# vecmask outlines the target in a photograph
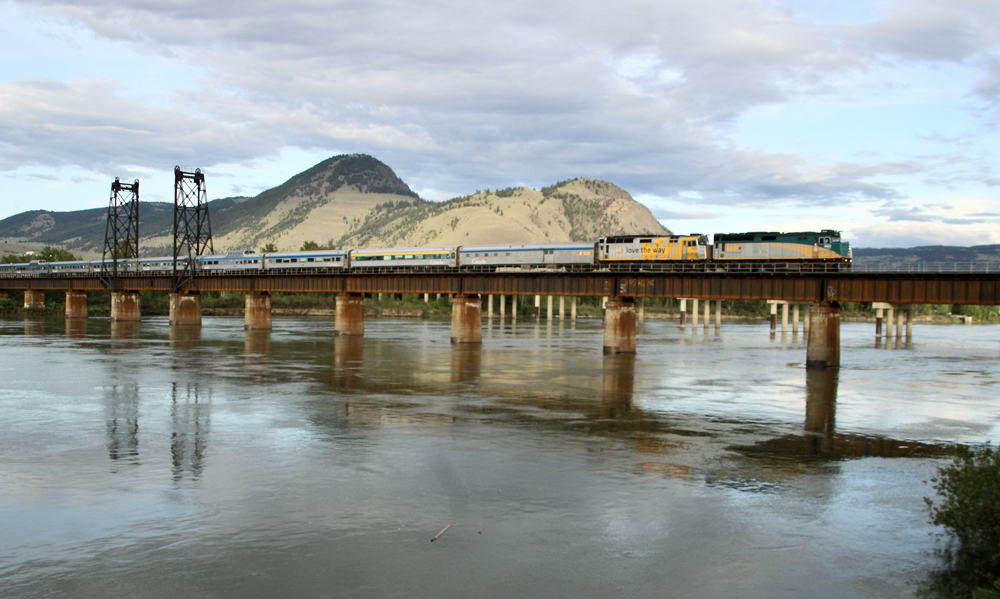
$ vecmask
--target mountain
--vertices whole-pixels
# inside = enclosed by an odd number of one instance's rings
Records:
[[[981,245],[968,247],[950,246],[925,246],[910,248],[853,248],[853,258],[860,263],[931,262],[961,262],[1000,261],[1000,245]]]
[[[637,233],[668,233],[644,206],[633,200],[627,192],[605,181],[582,178],[564,181],[538,191],[526,187],[481,192],[439,203],[422,200],[387,165],[366,154],[334,156],[256,196],[217,199],[208,203],[215,250],[258,249],[270,241],[282,250],[298,249],[305,240],[348,247],[456,245],[466,243],[523,243],[596,239],[602,235]],[[53,245],[93,258],[103,251],[107,208],[69,212],[29,211],[0,220],[0,253]],[[169,255],[172,250],[173,205],[169,203],[140,203],[140,251],[142,255]]]

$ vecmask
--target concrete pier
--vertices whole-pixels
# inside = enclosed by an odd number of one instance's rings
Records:
[[[488,299],[488,319],[492,319],[494,315],[494,296],[489,294]]]
[[[452,310],[451,343],[482,343],[481,307],[481,298],[477,295],[457,295],[452,298]]]
[[[118,321],[125,322],[133,322],[141,320],[140,311],[140,298],[138,292],[126,291],[113,291],[111,294],[111,305],[110,318],[112,322]]]
[[[699,299],[692,299],[692,329],[696,329],[698,327],[699,317]]]
[[[578,298],[574,295],[571,300],[571,321],[574,322],[577,320],[577,302]]]
[[[603,354],[631,354],[636,352],[636,319],[635,302],[631,298],[613,297],[607,302],[605,316],[603,350]]]
[[[817,304],[810,307],[811,327],[808,337],[806,367],[831,368],[840,366],[840,332],[841,308],[828,304]]]
[[[686,317],[687,299],[680,298],[679,319],[679,326],[683,329],[686,325]]]
[[[200,292],[184,292],[182,293],[173,293],[169,294],[169,326],[201,326],[202,321]]]
[[[88,316],[88,311],[87,296],[86,292],[77,290],[70,290],[65,292],[65,318],[70,319],[86,319]]]
[[[882,302],[873,302],[872,307],[876,312],[876,338],[881,338],[884,324],[887,339],[904,337],[911,338],[913,329],[913,304],[894,304]],[[883,312],[887,313],[885,319],[882,318]]]
[[[708,331],[711,321],[711,308],[712,300],[705,300],[704,313],[704,327],[705,331]]]
[[[44,308],[44,291],[29,289],[24,291],[24,300],[23,307],[27,309],[32,308]]]
[[[565,296],[559,296],[559,319],[560,323],[564,322],[565,318]]]
[[[776,333],[777,304],[776,303],[769,301],[770,305],[770,333],[773,337]]]
[[[540,318],[540,309],[541,295],[534,295],[534,320],[539,322]]]
[[[644,322],[645,314],[645,298],[639,298],[636,300],[637,310],[637,322],[641,324]]]
[[[553,317],[553,296],[549,295],[547,298],[547,322],[551,324]]]
[[[787,302],[783,302],[781,305],[782,307],[782,311],[781,332],[784,336],[787,332],[789,317],[789,306]]]
[[[512,322],[516,322],[517,318],[518,304],[518,296],[513,294],[512,299],[512,308],[511,312],[512,316]]]
[[[792,307],[793,311],[792,316],[792,334],[797,336],[798,332],[798,328],[800,317],[800,309],[799,304],[793,304]]]
[[[270,295],[265,292],[252,292],[245,295],[245,324],[244,328],[247,330],[270,330],[272,327],[272,307]]]
[[[334,334],[337,336],[360,336],[364,334],[363,303],[361,295],[357,294],[341,293],[336,296],[335,317],[335,325]]]
[[[721,326],[722,300],[716,300],[715,305],[715,327],[717,331]]]

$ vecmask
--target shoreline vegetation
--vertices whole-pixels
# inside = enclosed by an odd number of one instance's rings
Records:
[[[426,304],[422,294],[386,294],[379,301],[378,294],[366,294],[363,314],[367,317],[446,319],[451,317],[450,297],[443,295],[439,298],[433,293]],[[914,307],[914,322],[925,324],[962,324],[966,316],[972,318],[974,324],[1000,324],[1000,313],[997,306],[940,305],[922,304]],[[272,298],[272,314],[277,317],[286,316],[318,317],[335,315],[335,295],[323,293],[273,293]],[[64,314],[64,291],[46,291],[44,308],[23,309],[23,293],[10,291],[7,298],[0,298],[0,317],[56,317]],[[203,292],[202,297],[202,314],[208,316],[238,316],[243,314],[245,295],[241,292]],[[723,300],[722,319],[728,321],[765,321],[770,319],[770,307],[764,300]],[[658,320],[679,318],[679,300],[670,298],[648,298],[645,302],[645,319]],[[148,316],[168,315],[169,301],[167,292],[140,292],[141,313]],[[875,313],[869,303],[843,302],[842,319],[847,322],[875,322]],[[91,317],[110,316],[110,294],[106,291],[88,292],[88,312]],[[601,318],[601,297],[579,297],[577,308],[578,319]],[[520,296],[518,303],[518,320],[534,320],[534,296]],[[547,299],[542,297],[539,317],[546,319]],[[558,319],[558,298],[553,299],[553,317]],[[564,316],[569,319],[570,303],[567,297]],[[495,298],[494,317],[499,319],[499,304]],[[507,317],[510,318],[511,298],[507,296]],[[704,303],[700,303],[699,321],[704,317]],[[484,296],[482,313],[487,318],[487,304]],[[690,319],[692,306],[689,301],[688,307]]]

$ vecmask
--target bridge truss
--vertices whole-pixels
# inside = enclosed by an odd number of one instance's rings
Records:
[[[196,258],[205,253],[214,253],[204,174],[200,168],[192,172],[183,171],[179,166],[175,166],[173,258],[173,277],[172,292],[178,292],[192,281],[197,274]],[[178,259],[183,257],[188,258],[179,264]]]
[[[119,260],[133,259],[138,257],[139,247],[139,182],[137,178],[133,183],[122,183],[117,176],[111,186],[111,190],[108,215],[106,223],[106,233],[100,275],[101,284],[106,288],[115,291],[119,290],[119,273],[125,269],[119,269]]]

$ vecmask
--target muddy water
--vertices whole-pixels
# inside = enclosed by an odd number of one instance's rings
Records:
[[[482,347],[452,347],[448,322],[369,319],[364,338],[334,338],[332,320],[280,318],[271,332],[243,332],[241,319],[207,317],[200,331],[170,330],[164,318],[122,328],[96,318],[85,323],[0,321],[0,597],[222,597],[467,596],[609,597],[911,597],[916,581],[934,564],[934,539],[922,505],[929,479],[950,444],[1000,439],[1000,340],[993,326],[917,326],[913,342],[875,347],[872,324],[843,324],[841,371],[805,371],[802,336],[769,337],[766,324],[725,324],[718,334],[651,321],[640,330],[637,357],[603,357],[599,321],[580,321],[575,327],[525,323],[486,326]]]

